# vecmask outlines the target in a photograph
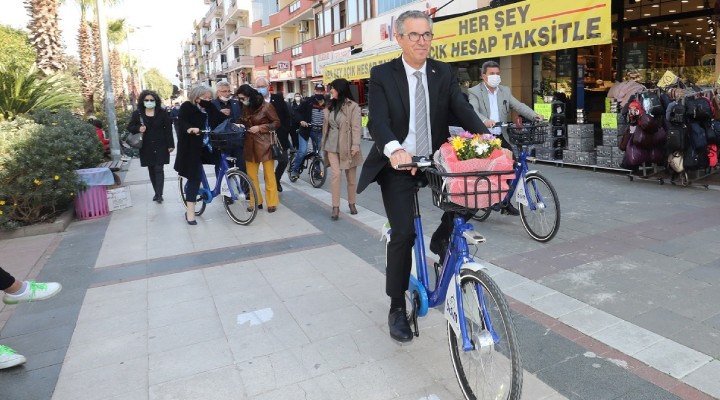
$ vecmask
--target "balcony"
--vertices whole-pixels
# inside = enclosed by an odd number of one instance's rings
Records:
[[[227,32],[224,43],[224,47],[226,48],[234,44],[241,39],[249,39],[252,35],[252,28],[245,26],[247,27],[237,27],[234,31]]]
[[[278,61],[289,61],[291,58],[291,49],[289,48],[280,52],[274,53],[270,53],[255,57],[255,61],[254,63],[255,67],[259,67],[271,65],[276,65]]]
[[[223,72],[227,73],[241,68],[252,68],[254,65],[254,56],[241,55],[232,60],[228,63],[227,68],[223,67]]]
[[[257,20],[252,23],[252,31],[255,35],[269,31],[278,28],[291,22],[295,19],[302,16],[307,11],[311,10],[315,0],[297,0],[296,1],[283,8],[274,14],[270,15],[270,21],[268,25],[262,26],[262,20]]]
[[[232,19],[238,18],[244,15],[246,18],[249,11],[242,9],[238,8],[238,0],[230,0],[230,5],[224,19],[224,23]]]

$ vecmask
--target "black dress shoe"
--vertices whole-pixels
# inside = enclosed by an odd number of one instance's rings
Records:
[[[283,190],[282,186],[278,181],[277,186],[277,191],[279,192],[283,192]]]
[[[186,221],[188,225],[197,225],[197,221],[195,220],[188,220],[187,214],[184,215]]]
[[[157,203],[162,204],[164,200],[162,196],[163,195],[161,195],[157,196],[157,200],[156,198]]]
[[[501,212],[502,214],[506,214],[516,216],[520,215],[520,213],[518,209],[514,207],[511,203],[508,203],[508,204],[504,206]]]
[[[159,196],[155,195],[152,200],[153,201],[158,201],[158,197]]]
[[[389,331],[391,338],[400,342],[409,342],[414,338],[407,317],[405,308],[394,308],[389,310],[388,321]]]

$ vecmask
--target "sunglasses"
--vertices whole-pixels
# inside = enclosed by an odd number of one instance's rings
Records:
[[[156,99],[152,98],[145,98],[144,101],[153,101]]]

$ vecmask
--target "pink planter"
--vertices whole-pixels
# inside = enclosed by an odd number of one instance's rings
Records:
[[[109,210],[106,190],[105,186],[99,185],[101,186],[89,186],[86,190],[78,192],[75,201],[75,211],[77,219],[84,220],[98,218],[109,215]]]

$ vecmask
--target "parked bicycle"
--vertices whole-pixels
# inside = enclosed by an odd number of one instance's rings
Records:
[[[313,149],[306,153],[302,161],[297,175],[299,176],[307,168],[312,186],[316,188],[322,187],[326,180],[327,167],[322,157],[319,144],[307,139],[312,142]],[[295,158],[297,155],[297,149],[291,148],[289,151],[289,160],[287,169],[288,177],[292,183],[299,179],[293,175],[292,170]],[[319,125],[310,124],[310,129],[315,128],[321,128],[321,126]],[[298,129],[298,136],[300,133]],[[308,149],[310,145],[308,142]]]
[[[544,143],[548,130],[548,125],[544,123],[527,123],[520,125],[511,124],[502,126],[507,131],[510,144],[517,146],[518,152],[518,158],[514,164],[515,177],[510,184],[510,189],[500,203],[479,210],[472,218],[478,221],[483,221],[487,219],[492,211],[501,211],[512,201],[516,202],[523,227],[534,240],[541,242],[548,242],[555,236],[559,229],[560,223],[560,203],[555,189],[546,177],[536,170],[529,170],[527,161],[529,157],[525,150],[528,146]]]
[[[221,196],[224,208],[231,220],[240,225],[249,225],[257,215],[257,197],[253,184],[249,177],[235,166],[236,158],[228,156],[224,151],[228,148],[237,145],[239,141],[243,139],[241,133],[220,133],[204,130],[203,134],[208,135],[210,144],[220,151],[220,166],[214,188],[211,189],[203,167],[201,185],[196,202],[196,209],[195,214],[199,216],[205,211],[206,205],[212,202],[214,198]],[[185,196],[187,180],[179,176],[179,188],[181,197],[185,206],[187,207]]]
[[[419,336],[418,318],[426,315],[429,308],[436,307],[443,312],[447,322],[448,342],[455,375],[466,399],[520,400],[522,389],[522,366],[518,340],[506,299],[483,265],[470,254],[469,244],[475,246],[475,253],[480,243],[485,243],[485,238],[474,230],[473,225],[465,222],[462,217],[455,217],[453,231],[442,264],[435,264],[435,279],[432,287],[429,282],[418,196],[419,185],[415,190],[413,206],[416,232],[413,264],[407,297],[411,307],[410,319],[415,336]],[[500,197],[501,172],[443,173],[431,167],[431,162],[423,160],[398,167],[424,167],[432,193],[433,204],[444,210],[461,214],[476,211],[454,202],[464,198],[464,204],[474,204],[484,198]],[[464,179],[464,192],[447,194],[446,179]],[[467,200],[475,195],[473,202]]]

